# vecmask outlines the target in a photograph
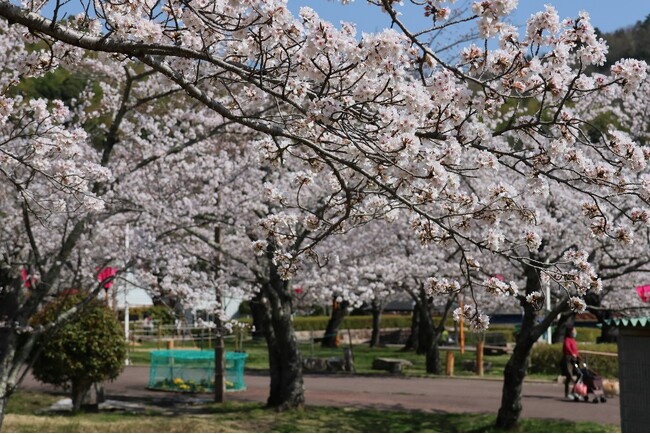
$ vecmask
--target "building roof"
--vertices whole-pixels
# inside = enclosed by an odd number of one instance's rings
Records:
[[[618,318],[607,320],[608,323],[621,327],[631,327],[646,328],[644,327],[650,328],[650,317],[637,317],[633,318]]]

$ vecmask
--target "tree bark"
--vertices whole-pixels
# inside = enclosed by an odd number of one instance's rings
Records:
[[[418,345],[417,354],[423,354],[428,356],[435,339],[435,329],[433,321],[431,308],[426,293],[422,287],[420,290],[419,302],[417,304],[419,307],[419,324]]]
[[[18,334],[15,329],[9,327],[5,328],[0,328],[0,430],[1,430],[7,403],[10,396],[16,388],[18,369],[25,358],[25,352],[28,352],[31,346],[21,345]],[[23,284],[18,279],[12,278],[8,270],[3,270],[0,270],[0,319],[5,321],[10,324],[14,322],[23,323],[18,307],[20,303],[19,295],[21,291],[18,288]]]
[[[548,327],[556,316],[567,308],[567,299],[565,295],[551,311],[547,313],[541,323],[536,323],[537,311],[521,296],[520,303],[524,310],[521,327],[513,352],[506,365],[504,372],[504,381],[502,391],[502,399],[496,422],[496,428],[509,431],[517,429],[522,408],[521,401],[521,392],[529,363],[530,353],[534,344]],[[541,284],[538,270],[533,267],[526,267],[526,294],[541,290]],[[543,262],[537,260],[539,264]]]
[[[293,326],[292,313],[291,293],[289,283],[281,279],[277,271],[277,267],[269,260],[270,278],[262,287],[262,301],[265,306],[263,320],[263,326],[269,354],[269,367],[271,380],[269,397],[266,405],[280,411],[301,408],[305,403],[303,381],[302,362]]]
[[[603,293],[598,294],[594,293],[589,293],[585,295],[585,300],[588,306],[586,310],[596,316],[598,322],[601,326],[601,336],[597,339],[597,343],[609,343],[617,341],[618,328],[617,327],[607,323],[607,320],[611,318],[611,310],[604,310],[600,309],[602,302]]]
[[[381,304],[374,299],[372,302],[372,332],[370,342],[370,347],[377,347],[380,342],[380,335],[381,327],[380,327],[382,311],[383,309]]]
[[[10,384],[9,377],[13,356],[14,349],[13,346],[7,344],[6,340],[10,336],[3,336],[12,331],[6,328],[5,331],[0,331],[0,343],[3,350],[0,354],[0,429],[1,431],[8,399],[12,392],[12,388]]]
[[[566,312],[561,313],[554,330],[552,337],[552,343],[559,343],[563,342],[567,329],[574,326],[573,325],[575,317],[575,313],[570,311]]]
[[[327,325],[325,333],[321,342],[321,346],[325,348],[337,348],[337,337],[340,326],[347,313],[347,308],[350,303],[346,300],[339,302],[334,302],[332,313]]]
[[[438,375],[442,375],[442,364],[439,347],[438,341],[439,339],[439,335],[434,335],[434,338],[429,349],[428,350],[426,356],[426,372]]]
[[[410,334],[404,346],[401,351],[417,351],[419,342],[419,318],[420,320],[418,303],[417,301],[413,308],[411,325],[410,330]]]
[[[430,332],[431,338],[428,344],[425,360],[427,373],[439,375],[443,374],[442,360],[440,355],[439,342],[445,328],[445,324],[447,317],[456,298],[456,295],[450,295],[447,301],[439,323],[435,325],[432,309],[430,306],[428,296],[422,287],[421,292],[421,304],[426,306],[426,315],[428,319],[427,327],[430,327]]]
[[[75,413],[80,411],[84,402],[84,400],[90,389],[93,383],[83,380],[78,381],[72,381],[71,393],[72,403],[72,409]]]
[[[251,336],[255,339],[264,338],[265,334],[265,321],[264,323],[265,307],[262,301],[263,296],[261,292],[254,296],[250,302],[251,314],[253,322],[254,329]]]
[[[495,426],[500,429],[509,430],[517,429],[522,407],[521,402],[521,390],[528,366],[530,351],[534,343],[542,335],[534,333],[536,311],[525,300],[520,302],[524,309],[524,313],[520,330],[513,353],[509,359],[504,370],[504,382],[502,390],[502,399]],[[542,288],[540,282],[537,270],[532,267],[526,267],[526,295]]]

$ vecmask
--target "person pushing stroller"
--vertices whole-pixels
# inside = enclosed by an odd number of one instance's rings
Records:
[[[579,361],[579,354],[576,340],[575,339],[577,333],[574,327],[569,327],[566,332],[563,344],[563,357],[560,365],[562,374],[565,378],[564,384],[565,388],[565,398],[574,400],[574,394],[570,392],[570,384],[575,384],[577,378],[574,378],[574,370]]]

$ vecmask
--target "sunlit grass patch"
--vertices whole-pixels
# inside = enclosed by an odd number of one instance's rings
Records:
[[[258,403],[229,402],[221,405],[217,404],[181,405],[140,414],[127,413],[119,411],[69,415],[34,414],[61,397],[31,392],[19,392],[10,399],[10,412],[6,415],[3,431],[8,432],[497,432],[493,427],[497,416],[489,414],[478,414],[385,410],[351,407],[341,408],[308,406],[306,409],[279,413],[265,408]],[[586,422],[575,422],[541,419],[522,419],[519,428],[519,432],[619,432],[618,427]]]

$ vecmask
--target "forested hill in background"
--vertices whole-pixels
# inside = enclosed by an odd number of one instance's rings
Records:
[[[603,67],[599,68],[599,72],[604,72],[609,71],[610,66],[618,60],[622,58],[633,58],[646,61],[650,64],[650,14],[643,21],[639,21],[635,24],[631,26],[619,29],[613,32],[607,33],[601,33],[596,29],[600,36],[606,40],[609,46],[609,52],[607,56],[608,62]]]

